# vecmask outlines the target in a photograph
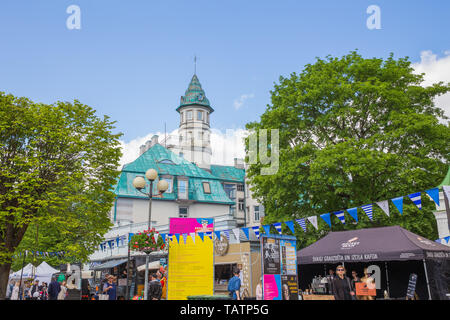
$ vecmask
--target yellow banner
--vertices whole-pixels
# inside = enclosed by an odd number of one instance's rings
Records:
[[[213,295],[214,285],[213,245],[213,241],[209,237],[205,236],[203,242],[197,234],[194,242],[191,236],[187,236],[186,245],[181,235],[179,244],[174,236],[173,241],[169,241],[168,276],[168,300],[186,300],[187,296],[198,295]]]

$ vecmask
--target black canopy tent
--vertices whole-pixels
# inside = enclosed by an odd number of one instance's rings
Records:
[[[352,263],[360,262],[367,263],[382,261],[386,262],[397,261],[402,262],[415,261],[422,261],[429,299],[446,299],[446,294],[450,292],[450,247],[424,238],[398,226],[385,227],[353,230],[349,231],[331,232],[326,236],[313,244],[297,252],[298,264],[303,265],[321,264]],[[387,267],[386,263],[386,278],[388,282]]]

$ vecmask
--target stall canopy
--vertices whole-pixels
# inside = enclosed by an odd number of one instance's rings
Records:
[[[399,226],[390,226],[388,227],[373,228],[336,232],[331,232],[326,236],[313,244],[297,252],[298,264],[317,264],[347,262],[393,261],[428,260],[450,260],[450,247],[425,238],[411,232]]]
[[[160,261],[155,261],[148,264],[149,271],[150,270],[152,270],[159,269],[161,265],[160,266]],[[145,270],[145,264],[138,266],[137,269],[138,271],[142,271]]]
[[[39,266],[35,267],[30,263],[23,268],[23,272],[22,277],[24,279],[28,278],[32,278],[41,282],[45,282],[49,283],[51,280],[51,276],[60,270],[55,269],[49,265],[44,261]],[[10,275],[10,279],[14,279],[16,280],[20,279],[21,273],[22,270],[18,270]]]
[[[100,265],[94,267],[94,270],[109,269],[117,266],[123,263],[127,262],[128,259],[121,259],[119,260],[112,260],[104,263]]]
[[[9,278],[12,279],[20,279],[22,273],[22,278],[27,278],[32,277],[34,273],[33,269],[33,265],[30,263],[24,267],[24,268],[10,274]],[[23,273],[22,271],[23,269]]]

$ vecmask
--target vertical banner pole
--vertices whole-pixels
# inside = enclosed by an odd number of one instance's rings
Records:
[[[431,292],[430,288],[429,281],[428,277],[427,272],[426,262],[424,258],[423,260],[424,269],[425,273],[426,281],[429,297],[428,301],[429,300],[433,300],[431,298]]]

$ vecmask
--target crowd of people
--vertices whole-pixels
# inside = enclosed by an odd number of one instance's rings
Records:
[[[22,281],[18,280],[12,280],[8,283],[6,295],[6,299],[13,300],[65,300],[67,296],[67,290],[66,281],[58,282],[55,276],[48,285],[47,282],[42,282],[41,285],[39,280],[26,280]]]
[[[351,278],[346,275],[346,268],[342,265],[338,265],[336,269],[336,275],[334,270],[330,269],[327,277],[328,283],[328,292],[334,296],[335,300],[374,300],[376,297],[369,295],[356,295],[356,283],[365,283],[367,287],[375,289],[375,285],[374,280],[370,275],[367,268],[364,268],[364,276],[360,278],[355,270],[351,272],[352,276]]]

